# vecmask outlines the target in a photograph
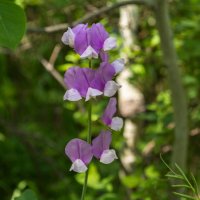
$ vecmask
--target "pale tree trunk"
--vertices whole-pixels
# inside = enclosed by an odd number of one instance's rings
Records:
[[[188,113],[187,109],[186,96],[181,80],[181,76],[180,69],[178,68],[176,51],[173,43],[173,39],[172,30],[170,26],[170,21],[168,7],[168,0],[155,0],[155,14],[159,33],[161,42],[161,46],[163,53],[164,63],[168,71],[169,87],[171,91],[171,97],[174,111],[175,133],[172,158],[172,164],[173,166],[176,162],[185,172],[186,168],[187,159],[188,141],[188,121],[187,117]]]
[[[133,164],[135,160],[135,147],[139,132],[137,124],[133,123],[132,119],[136,113],[143,111],[144,107],[144,98],[141,92],[131,84],[130,84],[128,80],[132,75],[132,73],[128,65],[129,58],[125,53],[121,53],[121,57],[123,57],[126,61],[127,65],[126,67],[119,76],[118,79],[119,84],[123,86],[119,91],[119,108],[121,115],[126,118],[124,121],[125,125],[124,130],[125,146],[120,157],[123,166],[126,172],[125,174],[131,174],[133,171]],[[119,22],[120,30],[123,40],[123,48],[128,49],[131,51],[136,47],[135,43],[136,37],[135,33],[138,25],[138,17],[139,13],[138,6],[133,5],[130,5],[120,8],[120,20]]]

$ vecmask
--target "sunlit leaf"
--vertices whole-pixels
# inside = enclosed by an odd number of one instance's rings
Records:
[[[126,176],[122,178],[122,182],[126,187],[130,188],[134,188],[138,186],[141,180],[142,179],[138,176],[130,175],[131,176]]]
[[[148,178],[153,178],[151,179],[159,178],[160,175],[153,165],[148,166],[145,170],[145,173]]]
[[[29,189],[28,189],[24,191],[20,197],[15,198],[15,200],[38,200],[35,193],[31,190]]]

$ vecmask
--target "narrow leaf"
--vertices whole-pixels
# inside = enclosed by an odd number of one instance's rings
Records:
[[[191,183],[190,182],[181,168],[175,163],[175,165],[176,167],[184,178],[185,182],[186,181],[193,191],[194,193],[195,191],[195,190]]]
[[[183,177],[179,175],[168,174],[164,175],[170,178],[174,178],[184,180],[184,178]]]
[[[160,158],[167,168],[174,174],[177,174],[171,169],[173,168],[169,168],[171,167],[166,163],[162,157],[161,153],[160,155]]]
[[[178,196],[183,197],[187,199],[196,200],[194,197],[188,195],[175,192],[172,193]]]
[[[172,187],[176,187],[187,188],[191,189],[191,187],[187,185],[181,184],[183,185],[179,184],[181,185],[176,184],[178,185],[172,185]]]
[[[200,198],[199,192],[200,193],[198,185],[196,180],[193,174],[191,172],[191,176],[195,187],[195,193],[198,198],[199,200]]]

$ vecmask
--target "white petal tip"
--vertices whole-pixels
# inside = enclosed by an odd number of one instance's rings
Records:
[[[118,117],[114,117],[113,119],[112,117],[112,121],[110,127],[111,129],[117,131],[121,130],[121,129],[123,126],[123,122],[122,118]]]
[[[104,150],[101,156],[100,161],[101,163],[108,164],[112,163],[115,159],[119,159],[118,158],[116,154],[115,150],[111,149],[112,150]]]
[[[61,39],[61,41],[65,44],[70,46],[71,47],[75,46],[74,45],[74,42],[75,36],[71,28],[69,26],[68,29],[63,35]]]
[[[78,90],[72,88],[72,89],[66,91],[66,93],[64,95],[63,100],[75,101],[79,101],[78,100],[82,99],[82,98],[79,92],[78,91]]]
[[[108,81],[105,86],[104,91],[104,96],[111,97],[114,95],[116,95],[114,94],[118,91],[117,90],[122,86],[120,85],[114,81]]]
[[[116,39],[112,37],[107,38],[104,42],[103,47],[104,52],[105,51],[108,51],[112,49],[116,48],[117,44],[116,46]]]
[[[94,58],[98,58],[98,53],[90,46],[87,47],[87,48],[80,57],[83,59],[86,58],[90,58],[88,59]]]
[[[74,161],[70,169],[71,172],[72,170],[79,173],[83,173],[87,171],[88,168],[87,167],[83,162],[82,160],[78,159],[76,161],[75,159],[75,163]]]
[[[85,101],[91,100],[90,99],[95,97],[98,96],[102,95],[104,93],[96,89],[92,88],[89,87],[87,92]]]
[[[124,69],[125,61],[122,57],[121,59],[118,59],[113,62],[112,63],[113,68],[114,66],[115,72],[117,74],[123,70]]]

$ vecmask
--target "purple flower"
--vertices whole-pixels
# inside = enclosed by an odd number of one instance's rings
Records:
[[[88,68],[72,67],[66,71],[64,78],[64,81],[68,89],[65,94],[64,96],[64,100],[77,101],[81,99],[82,99],[82,97],[86,98],[88,90],[88,89],[90,86],[91,82],[94,78],[94,70]],[[98,91],[96,91],[96,96],[99,95],[101,95],[103,93],[99,93],[98,95]],[[95,92],[94,90],[93,92]]]
[[[112,162],[113,162],[114,159],[117,159],[117,156],[115,150],[111,149],[109,149],[111,142],[112,138],[111,137],[111,132],[107,131],[102,131],[94,140],[93,138],[92,145],[92,151],[94,156],[98,159],[100,159],[100,163],[101,162],[105,164],[108,164]]]
[[[104,62],[103,62],[97,70],[95,70],[88,68],[72,67],[67,70],[65,74],[64,81],[68,89],[65,94],[64,96],[64,100],[76,101],[81,100],[83,96],[87,102],[90,98],[98,96],[103,94],[108,97],[112,97],[120,87],[121,86],[114,81],[112,79],[116,73],[114,68],[111,64]]]
[[[121,129],[123,125],[123,121],[122,118],[118,117],[113,117],[116,112],[116,105],[117,103],[116,98],[110,98],[109,102],[101,118],[103,122],[103,123],[110,127],[112,129],[116,131],[122,130]]]
[[[91,83],[91,88],[93,88],[98,89],[98,90],[103,92],[104,96],[111,97],[112,97],[121,86],[119,84],[112,80],[116,72],[115,71],[114,67],[110,64],[106,62],[102,62],[100,66],[96,71],[93,81]]]
[[[116,42],[115,38],[111,37],[109,37],[109,35],[104,28],[102,24],[98,23],[93,25],[89,28],[88,29],[88,25],[80,24],[71,29],[72,28],[68,28],[68,30],[63,34],[62,38],[62,42],[67,45],[74,47],[75,51],[82,57],[80,58],[98,58],[98,54],[102,51],[107,51],[112,49],[116,47]]]
[[[92,152],[92,148],[91,145],[84,141],[80,139],[73,139],[66,145],[65,150],[65,154],[69,157],[72,162],[72,167],[71,165],[70,171],[72,170],[76,172],[82,173],[86,171],[87,170],[87,166],[86,166],[91,160],[93,156]]]

